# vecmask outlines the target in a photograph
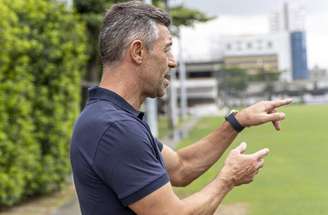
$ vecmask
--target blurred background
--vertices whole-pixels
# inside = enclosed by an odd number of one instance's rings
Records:
[[[247,141],[250,153],[266,146],[271,149],[271,153],[262,172],[252,184],[236,188],[230,193],[216,213],[222,215],[289,215],[328,214],[328,192],[326,184],[328,178],[326,153],[328,149],[327,121],[328,117],[328,59],[326,53],[328,49],[328,0],[251,0],[247,1],[235,0],[226,1],[222,0],[144,0],[149,4],[153,4],[169,12],[172,18],[173,52],[178,62],[178,67],[171,71],[171,84],[163,98],[147,99],[143,107],[153,134],[170,147],[178,149],[190,144],[204,136],[223,122],[223,116],[232,108],[240,109],[261,100],[290,97],[294,100],[293,105],[282,109],[287,115],[280,132],[275,132],[270,125],[245,130],[233,144]],[[114,0],[0,0],[0,215],[81,215],[75,194],[68,157],[70,138],[74,122],[87,99],[87,88],[98,85],[101,75],[101,68],[98,52],[97,38],[103,15],[112,4],[124,1]],[[175,189],[176,193],[182,198],[200,190],[217,175],[223,163],[223,158],[201,177],[185,188]]]

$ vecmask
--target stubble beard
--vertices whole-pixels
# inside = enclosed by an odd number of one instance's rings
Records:
[[[166,79],[164,79],[160,82],[159,87],[157,90],[157,97],[161,97],[165,95],[166,88],[167,88],[169,83],[168,83]]]

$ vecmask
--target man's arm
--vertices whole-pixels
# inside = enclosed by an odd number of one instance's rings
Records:
[[[234,140],[237,135],[237,133],[228,122],[224,122],[221,126],[197,142],[185,148],[181,149],[176,152],[166,146],[163,147],[162,153],[171,182],[173,186],[185,186],[201,175],[217,161]],[[279,122],[285,118],[285,114],[281,112],[277,112],[276,109],[281,106],[289,104],[291,102],[290,98],[285,100],[263,101],[244,109],[237,113],[236,118],[240,124],[246,127],[263,124],[268,122],[272,122],[275,128],[278,130],[280,129]]]
[[[218,206],[225,196],[232,188],[227,185],[225,185],[223,181],[215,180],[207,186],[201,191],[193,195],[188,198],[180,200],[173,191],[170,182],[162,187],[144,198],[133,204],[129,206],[136,214],[141,215],[168,215],[173,214],[186,215],[193,214],[197,215],[203,214],[201,215],[213,214],[215,210]]]
[[[198,215],[206,215],[213,214],[226,195],[236,186],[243,184],[250,183],[259,170],[263,165],[263,158],[269,153],[268,149],[264,149],[250,155],[243,154],[246,148],[246,144],[241,144],[240,146],[230,152],[223,168],[216,178],[209,184],[199,192],[194,194],[187,198],[180,200],[174,193],[170,183],[168,183],[142,199],[128,206],[139,215],[154,215],[152,214],[161,215],[168,214],[191,215],[189,214]]]
[[[203,173],[214,163],[220,158],[225,151],[230,145],[237,135],[237,132],[230,126],[228,122],[224,122],[222,126],[218,128],[214,131],[204,138],[193,144],[187,147],[181,149],[176,152],[164,144],[162,154],[165,162],[166,168],[169,174],[171,182],[173,186],[186,186]]]

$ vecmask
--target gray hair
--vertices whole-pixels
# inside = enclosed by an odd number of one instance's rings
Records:
[[[125,3],[114,4],[108,12],[105,15],[102,28],[100,32],[99,39],[100,56],[103,64],[108,64],[116,62],[120,60],[123,53],[132,41],[138,39],[144,42],[146,48],[151,49],[154,41],[158,38],[158,30],[156,24],[162,24],[168,27],[171,23],[171,21],[168,14],[160,9],[150,5],[145,4],[139,1],[130,1]]]

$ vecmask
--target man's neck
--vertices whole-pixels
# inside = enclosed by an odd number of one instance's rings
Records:
[[[107,69],[103,71],[103,74],[101,82],[99,83],[99,87],[100,87],[111,90],[112,91],[119,95],[127,101],[135,110],[139,111],[146,97],[142,95],[141,90],[136,78],[132,77],[131,72],[132,71],[127,71],[128,68],[122,68],[108,69],[107,67]]]

